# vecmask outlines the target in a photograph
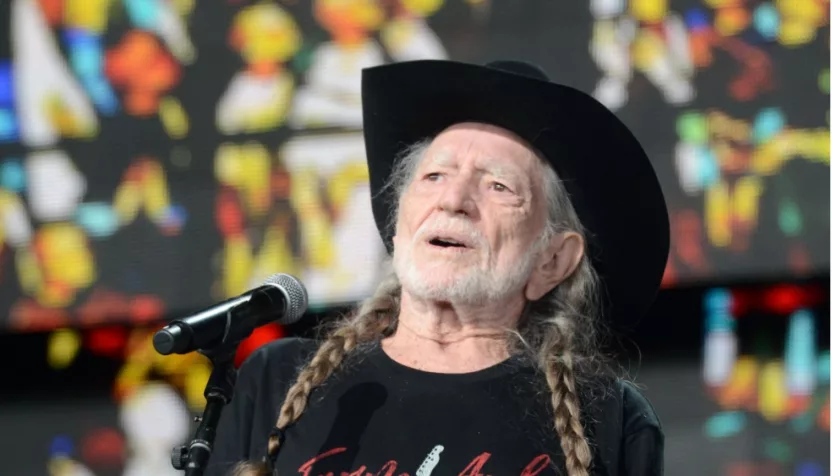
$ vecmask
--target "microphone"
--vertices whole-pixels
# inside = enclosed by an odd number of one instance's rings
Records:
[[[262,285],[238,297],[224,301],[196,314],[173,321],[155,333],[153,343],[155,350],[162,355],[168,355],[173,353],[184,354],[197,350],[213,349],[224,344],[238,343],[249,336],[258,327],[274,322],[285,325],[297,322],[306,311],[308,303],[308,294],[302,283],[295,277],[285,274],[273,274]]]

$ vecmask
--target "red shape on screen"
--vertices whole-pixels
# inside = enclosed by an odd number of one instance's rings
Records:
[[[754,294],[748,291],[735,289],[730,291],[732,296],[731,303],[731,313],[736,318],[742,317],[754,307],[755,298]]]
[[[218,226],[223,236],[227,237],[238,236],[243,233],[244,225],[243,214],[240,206],[233,191],[227,187],[223,187],[218,196],[216,210]]]
[[[81,453],[84,463],[90,466],[119,466],[125,461],[125,443],[124,438],[117,430],[110,428],[100,428],[94,430],[85,436],[81,444]]]
[[[155,296],[145,295],[141,295],[133,298],[130,304],[130,318],[133,323],[143,323],[152,322],[161,319],[164,311],[164,304],[162,300]]]
[[[64,0],[39,0],[41,10],[48,24],[53,27],[61,23],[63,19],[63,6]]]
[[[793,285],[779,285],[771,288],[764,293],[763,300],[763,305],[766,309],[782,315],[787,315],[806,305],[806,295],[800,287]]]
[[[96,354],[117,358],[123,357],[126,346],[127,338],[127,332],[124,327],[106,327],[93,329],[86,333],[85,340],[86,347]]]
[[[285,336],[285,330],[279,325],[272,323],[255,329],[251,336],[242,341],[235,356],[234,364],[237,368],[243,363],[248,356],[258,348],[268,343],[281,338]]]
[[[106,53],[105,68],[106,76],[110,78],[113,84],[125,91],[124,104],[128,113],[141,117],[150,116],[157,111],[161,95],[179,82],[182,73],[179,65],[154,36],[145,32],[134,30],[125,34],[117,45]]]
[[[28,298],[25,298],[18,301],[11,309],[9,315],[9,326],[16,331],[29,332],[34,332],[54,329],[67,326],[70,320],[69,311],[59,308],[47,308]]]

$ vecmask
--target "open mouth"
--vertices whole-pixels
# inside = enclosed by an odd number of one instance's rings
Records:
[[[465,244],[456,240],[448,238],[434,238],[429,241],[431,245],[444,248],[466,248],[469,247]]]

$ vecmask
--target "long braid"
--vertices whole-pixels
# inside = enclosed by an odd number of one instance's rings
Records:
[[[552,425],[560,440],[568,476],[588,476],[592,461],[592,452],[583,426],[581,402],[583,396],[589,396],[595,386],[604,380],[592,380],[609,372],[606,358],[595,351],[597,342],[592,309],[593,296],[597,291],[597,276],[587,260],[583,260],[571,277],[541,299],[528,305],[519,329],[510,333],[516,338],[522,352],[531,360],[542,374],[548,391],[553,417]]]
[[[555,319],[554,324],[560,331],[558,337],[547,352],[548,356],[547,364],[544,370],[545,378],[551,392],[551,403],[554,414],[554,426],[560,438],[561,447],[565,456],[567,472],[569,476],[588,476],[592,457],[590,448],[585,436],[581,416],[580,402],[574,372],[574,364],[570,341],[572,331],[567,327],[568,323],[561,319]]]
[[[275,425],[279,430],[285,430],[300,418],[306,408],[311,391],[319,386],[343,363],[345,356],[359,345],[377,340],[395,329],[400,294],[398,280],[395,276],[390,276],[381,283],[374,295],[363,303],[354,317],[339,324],[322,343],[309,363],[300,371],[294,384],[289,388]],[[233,472],[234,476],[268,476],[269,472],[265,464],[245,462],[237,466]],[[275,455],[282,443],[277,437],[271,436],[268,443],[268,455]]]
[[[536,358],[538,368],[542,371],[551,394],[551,404],[554,417],[554,427],[559,437],[568,476],[588,476],[592,462],[592,453],[581,418],[581,395],[588,396],[593,385],[590,381],[592,377],[600,377],[610,370],[606,358],[598,351],[600,330],[598,316],[599,279],[588,258],[585,254],[573,274],[537,302],[530,303],[526,317],[525,328],[518,336]],[[546,243],[552,235],[569,231],[576,232],[585,238],[588,234],[581,223],[566,191],[554,170],[543,164],[544,188],[547,204],[548,222],[540,241]],[[541,159],[543,154],[535,153]]]

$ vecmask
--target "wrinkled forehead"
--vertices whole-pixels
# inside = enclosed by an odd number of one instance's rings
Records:
[[[494,126],[477,123],[465,123],[452,126],[441,133],[432,141],[425,154],[424,163],[449,167],[461,167],[472,165],[478,168],[487,168],[490,172],[521,174],[531,178],[539,176],[542,163],[532,147],[510,131]]]

